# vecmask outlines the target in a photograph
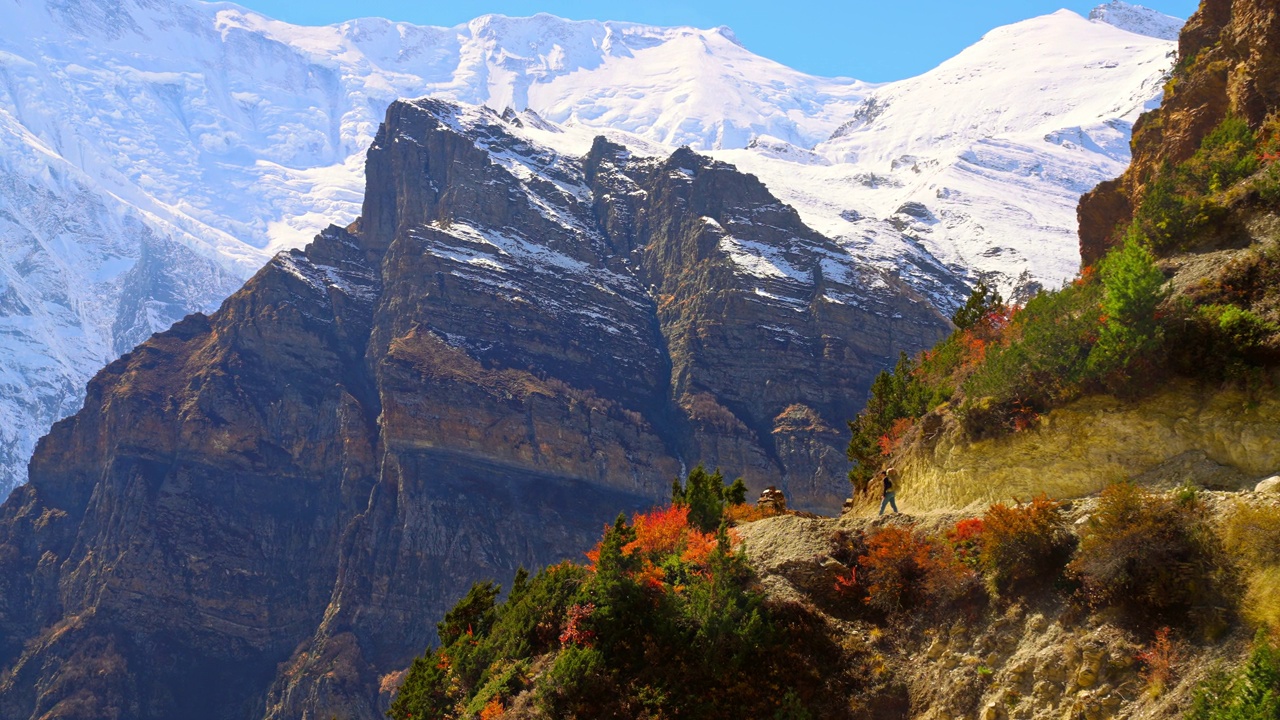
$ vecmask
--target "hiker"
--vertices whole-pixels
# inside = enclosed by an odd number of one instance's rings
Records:
[[[891,506],[895,514],[901,514],[896,505],[893,482],[890,476],[894,468],[886,468],[883,472],[883,491],[882,502],[880,508],[879,515],[883,516],[886,505]]]

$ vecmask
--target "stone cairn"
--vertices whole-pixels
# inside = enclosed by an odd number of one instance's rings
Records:
[[[761,509],[769,509],[778,513],[786,512],[786,501],[784,493],[774,486],[768,486],[761,494],[757,502],[757,507]]]

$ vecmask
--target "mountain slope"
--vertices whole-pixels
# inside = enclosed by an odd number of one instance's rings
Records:
[[[759,175],[815,227],[884,265],[900,267],[903,277],[944,304],[956,293],[936,267],[947,267],[957,279],[984,276],[1008,295],[1024,297],[1036,287],[1056,287],[1077,272],[1075,203],[1082,193],[1122,172],[1129,159],[1128,138],[1139,113],[1156,104],[1175,49],[1171,41],[1136,34],[1109,24],[1117,6],[1108,5],[1103,20],[1087,20],[1066,10],[993,30],[979,42],[925,75],[875,88],[852,118],[810,153],[783,152],[784,143],[758,142],[756,147],[717,155]],[[1175,19],[1128,5],[1128,17]]]
[[[639,508],[666,498],[672,477],[700,460],[744,478],[753,490],[780,482],[795,505],[834,512],[847,488],[840,422],[856,410],[873,375],[900,350],[930,343],[946,330],[947,321],[906,286],[862,265],[776,200],[757,179],[686,149],[655,158],[597,138],[581,157],[544,145],[538,117],[423,99],[393,104],[368,154],[366,202],[356,224],[326,229],[303,251],[282,252],[211,316],[193,315],[108,366],[90,383],[85,407],[40,441],[30,478],[0,510],[0,713],[7,717],[301,717],[353,712],[372,718],[370,687],[432,640],[426,625],[406,634],[410,616],[440,614],[477,575],[509,577],[517,565],[540,566],[582,552],[618,508]]]
[[[387,105],[397,97],[430,94],[505,109],[530,107],[555,126],[598,131],[631,148],[688,144],[698,150],[727,149],[725,158],[755,173],[812,226],[867,262],[898,275],[947,313],[964,295],[975,274],[998,273],[1010,287],[1022,276],[1052,284],[1073,261],[1061,240],[1059,216],[1084,186],[1123,166],[1127,105],[1101,114],[1108,154],[1086,142],[1056,153],[971,136],[977,161],[966,162],[954,147],[939,155],[944,166],[918,174],[894,161],[909,153],[892,138],[881,143],[884,162],[822,166],[843,158],[809,151],[850,118],[874,87],[854,80],[813,78],[751,54],[724,29],[657,28],[626,23],[565,21],[545,15],[520,19],[486,16],[453,28],[423,27],[366,18],[319,29],[291,26],[231,5],[172,0],[3,2],[0,41],[0,118],[9,127],[10,161],[33,152],[78,172],[82,201],[66,205],[59,244],[89,269],[63,285],[20,262],[3,268],[5,287],[25,287],[25,305],[101,309],[90,312],[58,310],[40,319],[5,305],[0,314],[21,333],[3,344],[7,379],[0,387],[0,412],[15,420],[0,440],[0,492],[25,478],[25,459],[52,419],[76,409],[84,381],[103,363],[189,311],[207,311],[278,250],[300,246],[328,224],[346,225],[359,214],[364,156]],[[1089,40],[1055,64],[1066,90],[1099,80],[1081,68],[1099,56],[1128,69],[1151,53],[1148,37],[1094,51],[1101,24],[1079,25]],[[1121,71],[1116,93],[1153,93],[1142,70]],[[164,307],[144,323],[116,323],[114,308]],[[30,242],[21,233],[0,235],[4,256],[21,258]],[[94,228],[128,216],[139,224],[104,241]],[[25,185],[58,194],[57,173],[31,172]],[[150,245],[167,249],[146,252],[148,285],[126,277]],[[1021,30],[1022,44],[999,46],[1010,53],[1036,53],[1034,32]],[[17,185],[3,200],[15,208],[36,207]],[[1033,190],[1012,203],[991,200],[1024,185]],[[1070,94],[1044,100],[1060,114]],[[976,78],[996,88],[1001,78]]]

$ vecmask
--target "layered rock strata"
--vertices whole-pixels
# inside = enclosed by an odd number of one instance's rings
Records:
[[[927,346],[946,331],[946,320],[894,279],[860,267],[840,247],[807,228],[753,177],[684,149],[668,157],[643,157],[600,139],[581,159],[551,151],[520,130],[519,117],[421,99],[393,104],[368,156],[364,214],[350,228],[327,228],[306,250],[281,253],[211,316],[193,315],[108,366],[90,383],[85,408],[40,441],[29,478],[0,511],[0,716],[17,718],[218,718],[377,717],[376,683],[430,643],[433,621],[477,578],[508,580],[514,569],[579,556],[620,509],[645,507],[666,496],[672,478],[697,461],[721,467],[755,488],[779,484],[795,506],[834,510],[845,493],[842,422],[861,407],[872,375],[900,351]]]

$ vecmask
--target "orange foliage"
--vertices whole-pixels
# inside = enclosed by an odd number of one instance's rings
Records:
[[[630,555],[638,552],[646,556],[671,554],[677,551],[690,532],[688,523],[689,505],[680,505],[633,516],[632,525],[637,538],[623,547],[623,554]]]
[[[682,561],[692,565],[704,566],[711,553],[715,550],[717,543],[715,536],[710,533],[691,531],[685,550],[681,556]]]
[[[842,574],[837,577],[835,583],[835,590],[842,595],[851,593],[857,586],[857,566],[849,569],[849,574]]]
[[[665,578],[665,571],[660,567],[654,564],[650,561],[646,560],[641,568],[634,576],[637,582],[646,587],[654,589],[661,589]]]
[[[778,515],[785,514],[771,506],[762,508],[748,503],[728,506],[725,511],[726,518],[731,525],[738,525]]]
[[[914,425],[915,419],[910,417],[903,417],[895,420],[892,425],[888,433],[883,436],[878,440],[882,455],[887,456],[892,455],[900,446],[905,435]]]
[[[1140,674],[1149,686],[1159,691],[1166,687],[1175,676],[1174,668],[1182,659],[1183,651],[1182,644],[1170,637],[1171,630],[1168,626],[1157,630],[1155,639],[1150,647],[1138,654],[1137,658],[1143,667]]]
[[[960,563],[949,545],[928,538],[912,530],[889,526],[880,529],[867,538],[867,552],[857,559],[858,574],[852,573],[845,586],[859,581],[866,590],[865,603],[887,613],[957,600],[976,587],[976,573]]]
[[[505,708],[500,698],[494,696],[482,710],[480,714],[480,720],[496,720],[504,715]]]
[[[658,590],[665,589],[666,572],[660,566],[669,556],[676,556],[684,563],[697,567],[705,567],[712,552],[717,548],[718,542],[714,533],[704,533],[688,524],[689,506],[669,506],[646,513],[637,513],[632,517],[632,526],[636,538],[622,547],[622,553],[627,556],[636,556],[641,560],[639,569],[630,573],[631,577],[643,586]],[[590,562],[589,568],[594,572],[599,560],[602,540],[586,555]],[[734,528],[728,530],[731,548],[740,544],[740,537]],[[605,534],[611,530],[611,526],[605,525]],[[747,508],[746,504],[734,507]]]
[[[983,518],[983,531],[980,537],[981,550],[980,561],[992,593],[1002,593],[1019,584],[1043,578],[1059,571],[1070,553],[1071,536],[1067,530],[1061,504],[1041,494],[1030,502],[1009,507],[1001,503],[991,504]]]

